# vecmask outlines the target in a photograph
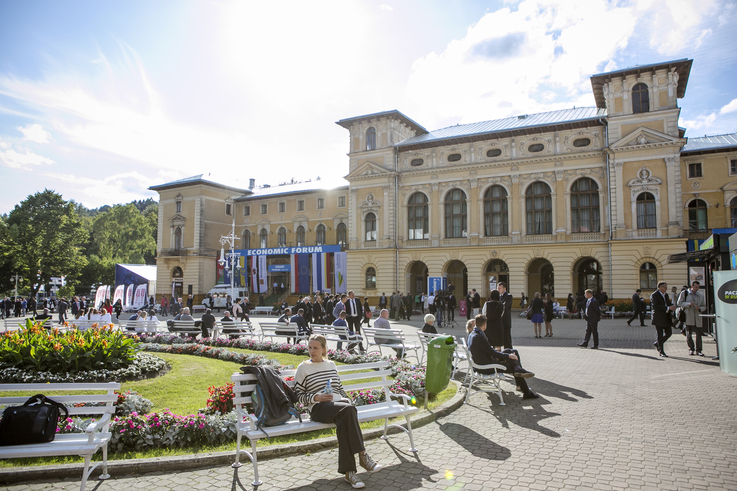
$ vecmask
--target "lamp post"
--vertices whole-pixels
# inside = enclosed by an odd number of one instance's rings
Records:
[[[226,265],[229,260],[231,272],[231,302],[234,302],[236,297],[234,291],[234,278],[236,270],[240,270],[240,265],[237,264],[240,253],[236,253],[234,249],[236,239],[235,232],[235,220],[233,219],[232,229],[229,235],[221,236],[220,240],[221,246],[220,258],[218,262],[222,266],[228,267]],[[228,260],[225,259],[226,257],[224,250],[226,243],[230,246],[230,251],[227,255]]]

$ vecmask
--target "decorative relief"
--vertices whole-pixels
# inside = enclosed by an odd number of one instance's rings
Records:
[[[517,171],[519,170],[519,166],[517,165],[512,165],[510,170],[513,171]]]
[[[693,181],[691,185],[692,189],[699,189],[701,187],[701,183],[697,181]]]
[[[323,216],[323,212],[321,211],[319,212],[318,213],[318,218],[322,218]],[[283,221],[283,218],[282,219]]]
[[[537,257],[542,257],[542,249],[536,248],[533,252],[536,258]]]
[[[559,171],[555,171],[555,180],[559,181],[563,179],[564,175],[564,172],[561,170],[557,170]]]
[[[582,248],[581,249],[581,255],[584,256],[589,256],[591,251],[589,247],[584,247]]]
[[[491,251],[491,255],[493,258],[497,258],[498,254],[498,251],[497,250],[493,250]]]
[[[453,165],[468,162],[468,150],[454,147],[440,153],[440,165]],[[462,157],[460,161],[452,162],[448,162],[447,157],[455,153],[460,153]]]
[[[436,180],[438,179],[438,175],[437,174],[433,174],[431,177],[431,179]]]
[[[559,161],[554,163],[554,167],[561,167],[563,164],[563,162]]]
[[[643,166],[638,173],[638,177],[629,181],[628,186],[633,188],[633,193],[638,192],[652,190],[656,189],[656,186],[662,185],[662,180],[652,176],[652,172],[647,167]]]
[[[618,93],[622,92],[622,86],[620,85],[616,85],[614,86],[614,90],[617,94]]]
[[[458,258],[458,251],[456,250],[452,250],[450,253],[450,258],[453,260],[457,260]]]
[[[520,142],[519,144],[519,148],[521,155],[526,156],[533,156],[547,154],[551,154],[554,146],[552,138],[544,138],[534,137],[534,138]],[[542,144],[546,147],[543,151],[530,153],[527,150],[530,145],[537,144],[535,143]]]
[[[418,252],[414,252],[412,255],[413,260],[416,261],[420,259],[420,253]]]
[[[648,256],[650,256],[651,252],[651,247],[649,246],[645,246],[643,250],[645,255]]]
[[[676,158],[674,157],[668,157],[664,159],[667,167],[672,167],[676,166]]]
[[[515,174],[511,176],[512,183],[518,183],[520,179],[520,176],[517,174]]]

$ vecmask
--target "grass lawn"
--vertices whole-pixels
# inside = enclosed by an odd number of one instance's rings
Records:
[[[193,414],[205,407],[208,396],[208,387],[215,385],[223,385],[230,381],[231,374],[240,371],[240,364],[236,363],[188,355],[177,355],[162,353],[154,353],[171,364],[171,369],[165,376],[122,384],[123,390],[132,390],[155,403],[152,412],[158,412],[167,408],[176,414]],[[164,448],[133,452],[111,453],[110,458],[116,460],[138,458],[145,458],[225,451],[235,451],[235,442],[214,447],[182,448]],[[41,465],[82,462],[80,457],[52,457],[48,458],[0,460],[0,467],[5,468],[18,466]],[[334,435],[336,430],[323,430],[321,431],[261,440],[258,446],[263,446],[304,441]],[[296,366],[307,357],[284,354],[257,352],[279,360],[282,364]],[[428,403],[431,410],[451,399],[456,394],[455,385],[451,386]],[[364,423],[360,426],[365,429],[383,427],[383,420]],[[100,460],[102,455],[98,453],[93,460]],[[233,351],[252,353],[254,352],[238,349]],[[400,438],[407,438],[402,435],[396,435]],[[49,391],[48,396],[54,395]],[[20,392],[16,395],[24,395]]]

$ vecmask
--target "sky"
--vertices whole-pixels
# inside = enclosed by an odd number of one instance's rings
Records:
[[[283,0],[279,2],[158,0],[125,2],[0,0],[0,214],[6,213],[26,197],[47,187],[90,208],[159,196],[147,187],[198,174],[242,188],[254,177],[257,185],[320,178],[327,184],[348,173],[348,132],[334,123],[344,118],[397,109],[429,130],[455,125],[572,107],[595,106],[589,76],[606,71],[685,58],[694,60],[679,123],[690,137],[737,132],[737,0],[581,0],[461,1],[457,0],[303,1]]]

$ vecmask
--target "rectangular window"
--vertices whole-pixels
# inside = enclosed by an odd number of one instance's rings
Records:
[[[737,160],[731,160],[730,163],[730,175],[737,175]]]
[[[181,213],[182,209],[182,203],[181,201],[177,201],[176,204],[176,211],[177,213]]]
[[[345,207],[346,205],[345,196],[339,196],[338,199],[338,207],[341,208]],[[733,162],[737,162],[737,161],[733,161]]]
[[[262,204],[261,207],[261,214],[264,215],[268,213],[268,209],[267,204]]]
[[[324,198],[317,198],[317,209],[324,209]]]
[[[232,214],[232,205],[228,203],[227,205],[226,203],[226,208],[225,212],[227,216],[233,215]]]
[[[245,205],[243,211],[243,216],[250,216],[250,205]]]
[[[279,202],[278,207],[279,213],[285,213],[286,209],[286,203],[284,202]]]
[[[700,163],[690,163],[692,164],[688,164],[688,177],[691,178],[701,178],[702,176],[702,164]]]
[[[297,203],[297,211],[304,211],[304,200],[298,200]]]

